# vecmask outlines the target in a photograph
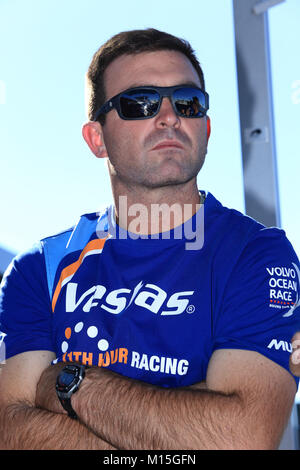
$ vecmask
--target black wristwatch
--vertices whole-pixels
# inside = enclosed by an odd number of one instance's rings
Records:
[[[77,416],[71,405],[71,398],[74,393],[78,390],[82,381],[85,376],[85,372],[86,366],[82,365],[70,365],[65,366],[61,371],[57,378],[56,385],[56,389],[57,395],[63,407],[68,413],[69,417],[73,419],[77,419]]]

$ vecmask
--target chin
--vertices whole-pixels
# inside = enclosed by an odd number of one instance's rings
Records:
[[[171,165],[164,165],[156,169],[151,175],[149,183],[154,187],[166,186],[175,185],[181,185],[187,183],[192,180],[196,178],[199,171],[199,166],[193,167],[194,166],[184,168],[173,161]]]
[[[170,186],[174,186],[183,185],[187,183],[196,178],[197,175],[193,174],[185,177],[181,176],[173,176],[175,177],[170,176],[170,175],[164,178],[162,177],[161,176],[152,180],[145,182],[144,185],[150,189],[161,188]]]

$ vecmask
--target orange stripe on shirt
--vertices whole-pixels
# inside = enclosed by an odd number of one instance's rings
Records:
[[[84,257],[85,257],[88,252],[101,249],[102,250],[104,245],[107,238],[103,239],[96,239],[89,242],[82,251],[77,261],[64,268],[62,271],[54,293],[52,300],[52,311],[54,312],[55,307],[59,294],[61,290],[63,281],[70,276],[74,275],[77,270],[80,266]]]

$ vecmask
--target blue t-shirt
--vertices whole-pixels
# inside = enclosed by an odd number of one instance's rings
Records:
[[[112,209],[82,216],[74,228],[39,242],[31,251],[16,257],[3,278],[0,300],[0,331],[7,358],[22,352],[33,350],[50,350],[55,352],[57,361],[69,361],[109,368],[122,375],[165,387],[185,386],[205,380],[209,361],[215,349],[229,348],[257,351],[289,371],[290,342],[294,333],[300,329],[299,310],[300,275],[299,261],[283,230],[268,228],[234,210],[222,206],[209,192],[203,207],[182,226],[159,235],[139,237],[118,228],[113,222]]]

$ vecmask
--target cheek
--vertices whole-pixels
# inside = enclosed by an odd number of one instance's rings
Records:
[[[129,162],[133,162],[134,156],[139,152],[138,137],[134,131],[133,133],[133,126],[126,126],[126,121],[121,122],[113,121],[107,127],[103,132],[104,140],[109,159],[113,165],[119,168],[123,167],[128,166]]]
[[[203,119],[199,119],[192,123],[192,127],[189,134],[192,140],[194,146],[197,148],[207,144],[207,134],[206,123]]]
[[[144,125],[139,121],[127,121],[116,118],[110,122],[103,134],[104,136],[105,144],[109,154],[113,151],[114,155],[116,151],[123,154],[129,154],[131,155],[141,151],[145,137],[147,132]]]
[[[107,119],[107,120],[104,127],[103,128],[103,135],[104,141],[109,157],[111,158],[122,141],[122,128],[118,125],[117,118],[115,119]]]

